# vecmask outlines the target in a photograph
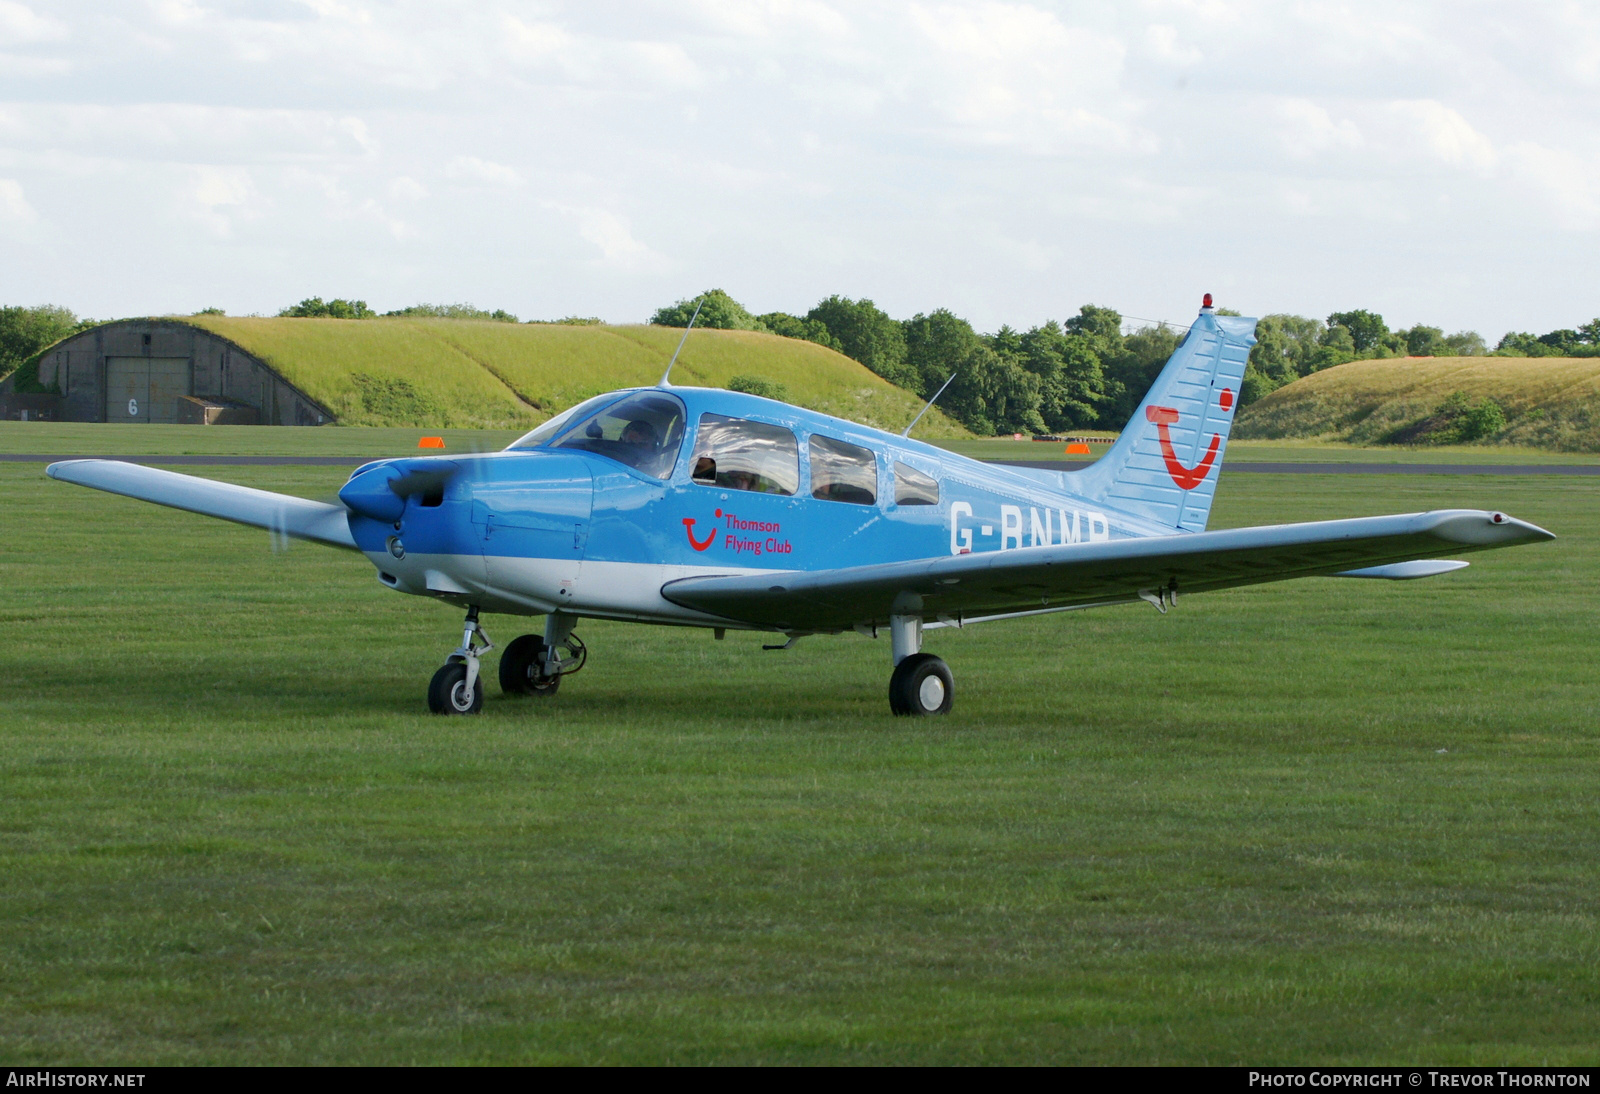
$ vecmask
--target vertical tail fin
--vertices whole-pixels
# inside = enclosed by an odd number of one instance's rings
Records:
[[[1205,530],[1250,348],[1254,345],[1256,319],[1215,315],[1208,293],[1201,312],[1111,449],[1092,466],[1073,476],[1072,489],[1105,505],[1183,531]]]

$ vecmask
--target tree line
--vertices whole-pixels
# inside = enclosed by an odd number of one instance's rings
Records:
[[[1091,304],[1081,306],[1076,316],[1020,331],[1007,326],[985,335],[946,308],[896,321],[869,300],[830,296],[802,316],[781,312],[754,315],[721,289],[714,289],[658,310],[651,323],[684,327],[699,306],[698,326],[754,330],[817,342],[853,358],[886,379],[927,399],[953,374],[955,378],[938,405],[975,433],[1058,432],[1090,428],[1121,430],[1186,332],[1163,324],[1123,333],[1123,317],[1115,310]],[[1312,372],[1358,359],[1434,356],[1600,356],[1600,318],[1577,329],[1538,335],[1510,332],[1490,351],[1481,335],[1467,330],[1448,335],[1440,328],[1424,325],[1391,331],[1380,314],[1363,309],[1332,313],[1324,320],[1278,313],[1261,318],[1240,393],[1241,406]]]
[[[869,300],[830,295],[803,315],[778,312],[754,315],[721,289],[714,289],[655,311],[652,324],[683,327],[699,306],[698,326],[759,331],[816,342],[849,356],[892,383],[927,398],[954,376],[938,405],[978,435],[1122,428],[1185,333],[1167,325],[1146,326],[1125,334],[1122,314],[1113,309],[1086,303],[1073,316],[1020,331],[1005,325],[992,334],[977,332],[968,321],[943,308],[897,321]],[[1450,333],[1424,324],[1391,331],[1380,314],[1360,309],[1333,313],[1324,320],[1285,314],[1262,317],[1239,397],[1244,406],[1301,377],[1351,360],[1413,356],[1600,356],[1600,319],[1541,335],[1508,331],[1491,351],[1476,331]],[[61,306],[0,307],[0,380],[19,368],[36,370],[38,354],[53,343],[96,324]],[[421,304],[380,314],[359,299],[309,297],[277,313],[284,318],[372,319],[411,317],[520,322],[512,313],[464,304]],[[597,317],[567,317],[553,323],[598,324]],[[37,388],[25,373],[17,377],[18,391]],[[197,314],[224,314],[210,307]]]

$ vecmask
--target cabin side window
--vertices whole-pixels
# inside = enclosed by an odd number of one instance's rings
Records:
[[[895,501],[897,505],[937,505],[940,499],[939,484],[935,479],[903,463],[896,461],[893,465],[895,484]]]
[[[875,457],[871,451],[859,446],[813,434],[809,441],[812,496],[819,499],[869,505],[875,504],[877,493],[877,470]]]
[[[685,411],[682,403],[674,396],[659,392],[640,392],[592,416],[588,421],[570,431],[553,447],[591,452],[613,459],[654,478],[665,479],[671,476],[684,437]]]
[[[695,483],[727,489],[793,496],[799,485],[798,443],[792,431],[782,427],[710,413],[701,415],[694,453],[692,479]]]

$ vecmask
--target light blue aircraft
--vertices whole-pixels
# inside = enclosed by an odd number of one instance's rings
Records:
[[[499,681],[506,694],[550,697],[588,656],[573,627],[583,617],[693,627],[777,632],[793,642],[815,634],[888,635],[894,664],[888,696],[895,715],[933,715],[950,711],[955,687],[947,665],[921,648],[927,630],[1112,604],[1146,602],[1164,613],[1184,594],[1306,576],[1419,579],[1468,565],[1430,557],[1551,539],[1550,532],[1498,513],[1463,509],[1205,532],[1256,320],[1214,314],[1208,294],[1200,315],[1106,456],[1082,471],[1049,471],[982,463],[909,439],[753,395],[662,384],[597,396],[551,419],[500,453],[379,460],[357,469],[332,505],[115,461],[77,460],[50,464],[51,477],[364,553],[385,586],[466,608],[463,641],[430,681],[429,708],[441,714],[476,714],[483,704],[482,656],[494,648],[480,623],[480,612],[546,617],[543,633],[517,637],[500,654]]]

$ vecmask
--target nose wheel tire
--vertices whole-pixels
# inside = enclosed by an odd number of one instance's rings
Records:
[[[463,715],[480,713],[483,705],[484,691],[481,675],[473,684],[470,690],[466,687],[467,667],[462,662],[452,661],[442,666],[433,676],[428,689],[428,704],[432,713],[447,715]]]
[[[923,716],[949,713],[953,704],[953,677],[947,665],[938,657],[924,652],[905,657],[896,667],[890,681],[889,694],[891,710],[896,716]]]
[[[518,637],[505,648],[499,663],[499,681],[503,692],[508,695],[524,695],[547,698],[556,695],[561,679],[560,675],[546,676],[543,672],[548,647],[540,636],[531,634]]]

